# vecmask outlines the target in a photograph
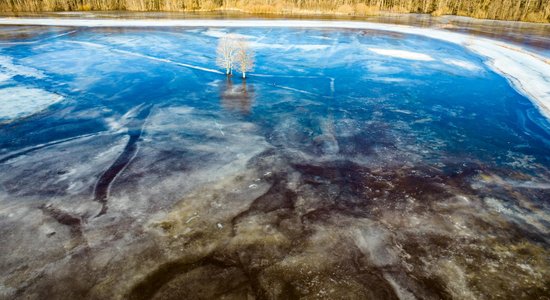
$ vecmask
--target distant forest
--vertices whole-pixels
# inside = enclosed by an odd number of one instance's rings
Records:
[[[197,11],[238,10],[251,13],[280,14],[332,14],[358,16],[376,15],[385,12],[410,13],[428,13],[434,15],[453,15],[468,16],[477,18],[539,22],[550,22],[550,0],[0,0],[0,11],[7,12],[73,11],[104,10],[155,11]]]

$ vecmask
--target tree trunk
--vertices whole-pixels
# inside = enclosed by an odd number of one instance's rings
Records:
[[[246,72],[244,72],[242,74],[244,80],[246,77]]]

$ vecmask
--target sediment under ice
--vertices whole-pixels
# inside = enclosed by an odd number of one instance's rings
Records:
[[[148,77],[147,68],[159,67],[170,75],[175,66],[186,80],[175,84],[175,97],[143,103],[137,102],[114,111],[118,103],[78,110],[71,106],[51,113],[58,119],[100,119],[95,131],[21,148],[0,155],[0,254],[0,298],[182,299],[245,299],[340,298],[375,299],[465,299],[493,297],[531,299],[549,294],[549,170],[530,142],[544,140],[544,133],[518,111],[522,134],[510,130],[505,137],[517,142],[509,153],[493,155],[482,146],[493,128],[482,124],[470,110],[443,102],[418,111],[392,103],[390,95],[378,98],[351,94],[338,98],[343,107],[321,110],[345,84],[335,78],[323,78],[298,70],[283,83],[268,84],[282,74],[267,72],[246,83],[223,80],[215,70],[178,62],[178,58],[134,51],[130,39],[113,35],[102,40],[58,42],[56,48],[85,56],[78,66],[47,52],[22,60],[48,73],[77,77],[69,86],[84,91],[104,82],[87,74],[104,75],[117,66],[117,78],[128,75],[123,70]],[[534,86],[532,96],[545,99],[546,66],[536,57],[489,40],[470,41],[461,35],[451,35],[466,46],[494,59],[492,66],[514,74],[522,88]],[[206,21],[205,26],[288,26],[384,29],[407,33],[439,35],[441,31],[351,22],[292,22]],[[194,26],[200,21],[112,21],[0,19],[0,23],[12,22],[83,26]],[[365,63],[368,80],[402,85],[410,79],[390,76],[401,71],[398,65],[373,60]],[[214,89],[220,98],[212,102],[184,89],[196,80],[195,72],[200,72],[201,91]],[[446,57],[442,64],[453,65],[475,77],[476,63]],[[467,153],[448,153],[450,141],[462,140]],[[278,96],[257,103],[252,113],[254,94]],[[475,124],[476,136],[462,129],[460,121]],[[533,73],[513,67],[525,62]],[[97,57],[109,60],[96,71]],[[313,83],[308,86],[298,80],[302,74]],[[445,140],[436,133],[437,125],[444,129]],[[181,98],[195,102],[195,107],[181,103]],[[308,51],[317,43],[294,49]],[[387,59],[402,59],[401,51]],[[173,82],[179,78],[174,75],[162,81]],[[49,65],[55,59],[68,65]],[[521,156],[522,147],[533,151]],[[94,90],[100,98],[104,89]]]

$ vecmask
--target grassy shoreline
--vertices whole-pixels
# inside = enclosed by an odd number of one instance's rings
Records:
[[[470,17],[481,19],[487,19],[544,23],[550,23],[550,0],[482,0],[478,1],[470,0],[7,0],[0,3],[0,12],[45,12],[68,11],[113,11],[162,12],[240,12],[244,13],[298,16],[305,16],[318,15],[359,17],[383,15],[390,13],[424,13],[436,16],[451,15]]]

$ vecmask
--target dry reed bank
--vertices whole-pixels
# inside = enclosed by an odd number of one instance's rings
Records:
[[[7,12],[73,11],[80,10],[119,10],[142,11],[206,11],[235,9],[250,13],[319,14],[337,14],[358,16],[375,15],[382,12],[417,13],[427,13],[435,15],[449,14],[479,18],[536,22],[550,22],[550,0],[0,0],[0,11]]]

